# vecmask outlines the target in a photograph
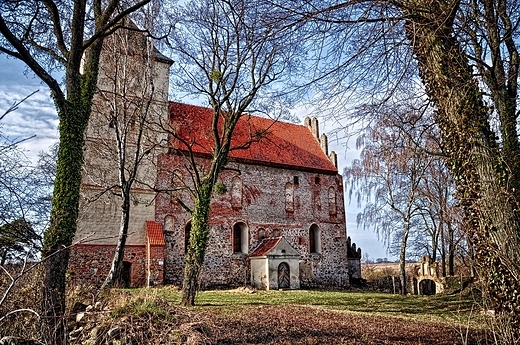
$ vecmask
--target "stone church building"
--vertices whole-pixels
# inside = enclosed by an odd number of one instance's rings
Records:
[[[101,63],[102,67],[92,116],[86,135],[84,174],[81,187],[82,199],[75,244],[71,250],[69,273],[73,283],[101,284],[109,271],[121,222],[121,182],[132,168],[130,161],[139,142],[142,146],[142,154],[131,191],[132,201],[121,283],[126,286],[146,286],[166,284],[182,285],[184,256],[191,226],[189,213],[178,203],[193,204],[187,191],[172,191],[173,175],[190,185],[191,178],[185,158],[190,145],[200,167],[208,164],[212,147],[210,128],[213,110],[197,106],[168,101],[168,74],[172,62],[136,33],[122,31],[113,38],[107,38]],[[361,253],[347,238],[342,176],[338,174],[336,153],[328,151],[327,136],[319,134],[318,120],[306,118],[303,126],[255,116],[244,115],[237,125],[233,139],[236,144],[247,143],[254,133],[261,131],[264,135],[243,149],[231,151],[228,168],[219,178],[220,192],[214,194],[211,206],[209,243],[200,280],[201,288],[232,287],[251,285],[262,289],[325,287],[346,288],[352,278],[358,278]],[[147,126],[140,141],[138,135],[139,117],[144,107],[148,110]],[[125,78],[129,78],[128,87],[121,87],[122,83],[114,73],[123,69],[121,64],[125,64]],[[165,126],[176,131],[180,140],[176,140],[164,130]],[[122,137],[126,139],[127,147],[117,150]],[[145,61],[149,72],[142,72]],[[153,89],[148,86],[153,75]],[[124,128],[128,129],[126,136],[121,134]]]

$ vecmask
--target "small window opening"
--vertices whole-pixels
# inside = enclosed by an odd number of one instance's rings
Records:
[[[293,184],[295,185],[299,185],[299,178],[298,176],[294,176],[293,180]]]
[[[315,184],[318,185],[320,184],[320,177],[315,177]]]
[[[234,253],[238,253],[241,252],[241,243],[242,245],[241,232],[242,232],[239,226],[235,225],[233,233],[233,251]]]
[[[188,250],[189,243],[191,231],[191,222],[192,221],[188,222],[185,228],[185,234],[184,253],[186,254]]]

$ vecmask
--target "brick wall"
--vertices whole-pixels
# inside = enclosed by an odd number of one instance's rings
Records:
[[[159,285],[163,285],[164,281],[164,246],[158,245],[150,245],[148,242],[147,247],[147,257],[148,285],[152,286]]]
[[[75,285],[79,284],[100,286],[108,275],[115,250],[115,245],[91,245],[82,244],[72,246],[68,269],[71,283]],[[126,245],[125,250],[124,261],[131,263],[130,280],[130,287],[143,286],[146,284],[146,249],[145,245],[140,246],[132,245]]]

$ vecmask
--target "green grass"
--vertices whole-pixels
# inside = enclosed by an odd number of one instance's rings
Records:
[[[202,291],[197,294],[196,303],[196,309],[209,311],[217,313],[232,313],[241,307],[250,307],[274,305],[304,305],[350,313],[360,313],[370,315],[384,316],[465,325],[470,321],[471,325],[477,327],[483,324],[479,306],[479,297],[469,293],[461,294],[426,296],[409,295],[403,296],[383,293],[363,292],[345,292],[310,290],[278,291],[257,291],[251,294],[232,290],[217,290],[213,291]],[[157,295],[170,303],[180,303],[180,292],[169,288],[158,288],[153,290]],[[133,293],[144,293],[151,290],[143,289],[135,289]]]

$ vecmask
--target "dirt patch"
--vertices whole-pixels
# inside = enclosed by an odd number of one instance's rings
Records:
[[[362,315],[323,309],[310,306],[288,306],[281,306],[243,307],[232,314],[213,314],[210,318],[217,329],[218,338],[216,343],[221,344],[337,344],[361,344],[366,345],[397,344],[416,345],[421,344],[450,345],[463,343],[459,330],[448,326],[434,323],[421,323],[403,319],[395,318]],[[470,330],[467,344],[478,344],[479,335],[477,331]]]

